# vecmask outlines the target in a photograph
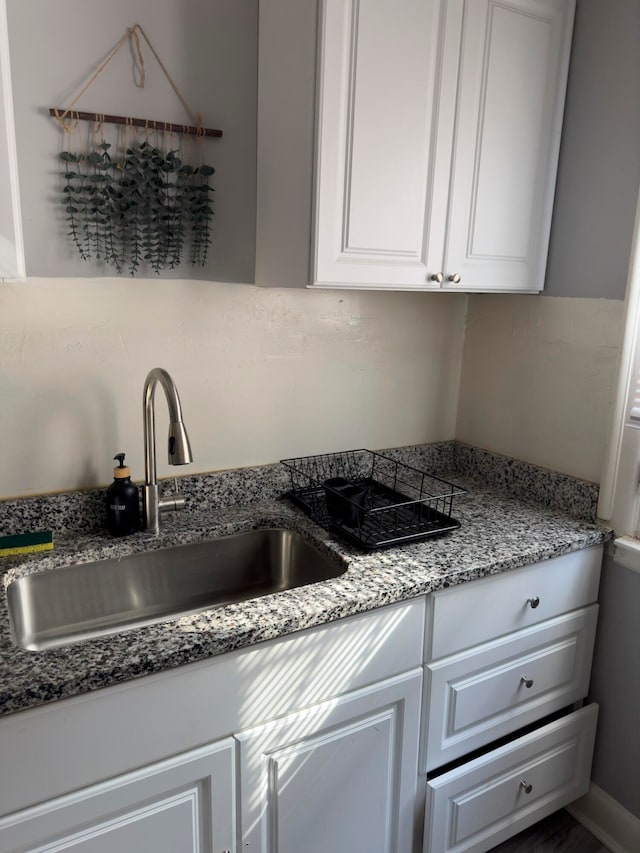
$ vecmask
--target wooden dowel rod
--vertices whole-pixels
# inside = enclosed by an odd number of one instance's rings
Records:
[[[72,110],[65,113],[64,109],[49,108],[49,116],[54,117],[75,120],[98,122],[121,125],[128,125],[153,130],[159,130],[190,135],[200,135],[210,137],[222,137],[222,130],[206,128],[142,119]]]

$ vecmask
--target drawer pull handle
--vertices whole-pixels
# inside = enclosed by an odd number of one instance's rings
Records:
[[[520,783],[520,788],[523,789],[526,794],[530,794],[531,793],[533,788],[532,784],[527,783],[524,779]]]
[[[520,683],[525,685],[527,689],[529,689],[533,686],[534,682],[533,679],[527,677],[523,675],[521,678]]]
[[[537,595],[535,597],[527,599],[527,603],[529,604],[532,609],[536,609],[539,605],[540,603],[540,599]]]

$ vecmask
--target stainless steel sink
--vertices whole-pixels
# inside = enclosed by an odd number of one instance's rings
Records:
[[[341,562],[326,555],[298,534],[285,529],[264,529],[124,557],[68,566],[29,575],[12,582],[7,588],[10,621],[15,642],[24,649],[37,650],[56,647],[174,618],[178,616],[289,589],[339,576],[346,570]]]

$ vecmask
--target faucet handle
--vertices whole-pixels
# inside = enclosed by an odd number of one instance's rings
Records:
[[[178,486],[177,479],[176,477],[173,478],[174,488],[173,492],[159,497],[158,502],[158,512],[163,512],[183,509],[186,504],[186,499],[178,493]]]
[[[161,512],[184,509],[187,500],[182,496],[176,493],[160,497],[158,501],[158,506],[159,512]]]

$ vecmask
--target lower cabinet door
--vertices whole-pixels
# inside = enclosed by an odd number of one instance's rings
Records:
[[[259,853],[411,853],[415,827],[421,670],[414,671],[236,735],[240,748],[242,850]]]
[[[598,705],[592,704],[548,724],[482,756],[428,781],[425,814],[424,853],[458,853],[462,851],[486,851],[586,793],[589,783],[598,709]]]
[[[222,741],[18,812],[0,819],[0,853],[145,853],[222,853],[235,851],[235,804],[234,743],[232,739]]]

